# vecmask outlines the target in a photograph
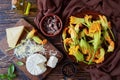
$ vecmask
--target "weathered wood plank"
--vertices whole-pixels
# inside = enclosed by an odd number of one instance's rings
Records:
[[[11,27],[13,27],[15,22],[14,23],[8,24],[0,24],[0,32],[5,32],[5,29]],[[0,37],[1,37],[1,36],[0,35]]]
[[[5,4],[0,4],[0,10],[4,10],[2,11],[6,10],[10,10],[11,9],[11,5]]]
[[[0,4],[6,4],[4,3],[8,4],[11,4],[11,0],[0,0]]]
[[[6,33],[4,32],[0,32],[0,40],[1,40],[5,37]]]

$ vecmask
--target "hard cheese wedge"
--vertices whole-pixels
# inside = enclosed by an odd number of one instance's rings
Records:
[[[14,48],[16,45],[24,29],[24,26],[17,26],[19,27],[8,28],[7,27],[6,32],[7,38],[8,46]]]

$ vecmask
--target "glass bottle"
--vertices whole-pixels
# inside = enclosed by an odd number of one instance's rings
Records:
[[[31,12],[35,12],[37,9],[36,0],[12,0],[12,10],[13,10],[18,13],[24,15],[28,16],[30,13]]]

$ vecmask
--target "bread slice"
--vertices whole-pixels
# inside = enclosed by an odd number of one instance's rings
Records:
[[[19,26],[17,27],[7,28],[6,31],[7,38],[8,46],[12,48],[14,48],[16,45],[24,29],[24,26]]]

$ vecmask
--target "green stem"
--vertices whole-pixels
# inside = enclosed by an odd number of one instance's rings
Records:
[[[28,33],[30,32],[26,29],[23,29]]]
[[[115,41],[115,37],[114,37],[113,33],[110,28],[108,28],[111,34],[114,41]]]
[[[18,47],[25,42],[26,42],[26,38],[24,41],[23,39],[23,42],[12,48],[10,48],[4,51],[6,51],[6,52]]]
[[[96,51],[95,50],[91,58],[88,63],[89,64],[91,64],[95,55]]]
[[[75,53],[74,55],[78,63],[80,61],[84,61],[84,58],[82,54],[80,53]]]
[[[28,2],[24,15],[28,15],[30,11],[31,5],[31,4],[32,3]]]

